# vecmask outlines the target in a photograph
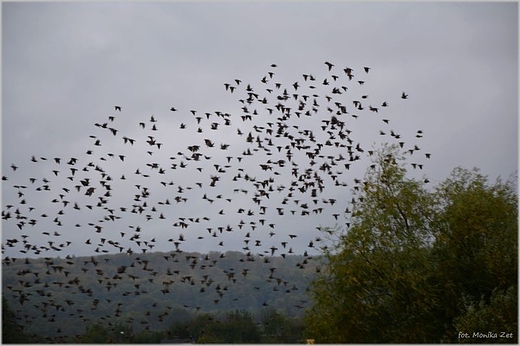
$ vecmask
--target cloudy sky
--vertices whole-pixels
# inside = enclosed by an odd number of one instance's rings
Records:
[[[3,242],[26,235],[29,243],[48,248],[71,241],[60,253],[92,254],[95,249],[117,251],[100,238],[116,241],[125,249],[136,245],[129,241],[137,226],[142,227],[141,241],[155,241],[153,250],[170,251],[181,232],[187,239],[182,249],[202,251],[242,250],[245,233],[252,230],[249,246],[253,252],[278,247],[293,233],[299,236],[290,242],[295,253],[308,250],[308,242],[317,236],[316,226],[342,223],[331,215],[343,212],[345,204],[322,204],[322,198],[350,199],[349,189],[339,189],[329,182],[319,203],[327,211],[299,217],[301,203],[313,203],[310,198],[290,202],[283,217],[275,212],[287,190],[272,193],[272,199],[261,202],[269,211],[259,216],[258,205],[250,200],[254,195],[253,183],[242,178],[238,183],[230,179],[246,172],[260,181],[274,175],[258,166],[271,158],[260,150],[240,162],[236,159],[246,148],[245,135],[260,135],[252,126],[266,126],[277,119],[264,111],[249,122],[242,121],[246,83],[276,105],[275,93],[267,93],[261,79],[273,72],[272,80],[293,93],[295,80],[305,86],[302,74],[313,74],[319,87],[305,91],[318,94],[322,112],[327,113],[323,80],[334,74],[343,78],[336,83],[349,83],[349,91],[334,97],[349,106],[363,95],[369,95],[366,103],[387,101],[389,106],[377,113],[365,111],[352,125],[352,139],[367,148],[388,138],[391,129],[432,156],[421,171],[412,174],[425,175],[434,183],[444,180],[455,166],[478,167],[493,180],[499,176],[506,178],[518,170],[518,8],[516,3],[462,3],[254,2],[250,3],[222,2],[12,3],[2,2],[2,174],[9,179],[2,184],[3,210],[14,216],[15,208],[38,224],[18,226],[14,217],[2,223]],[[113,178],[111,196],[105,206],[122,219],[103,220],[111,211],[85,207],[96,200],[74,190],[87,177],[100,194],[100,172],[93,169],[97,165]],[[119,207],[134,208],[133,197],[143,191],[135,185],[148,187],[150,193],[148,209],[141,214],[123,213]],[[323,117],[318,116],[287,122],[320,133]],[[186,147],[197,144],[210,159],[197,163],[182,159],[191,153]],[[276,177],[272,187],[292,184],[289,164]],[[226,171],[216,188],[209,187],[210,177],[218,174],[215,163]],[[359,166],[340,178],[350,185],[354,174],[361,177],[366,166]],[[186,230],[174,225],[183,219],[206,217],[211,221],[191,222]],[[212,238],[212,232],[229,224],[234,230]],[[149,135],[163,146],[150,155]],[[226,92],[224,82],[236,86],[235,78],[242,80],[235,93]],[[146,164],[156,163],[168,172],[160,176]],[[116,136],[94,124],[107,124],[118,131]],[[230,113],[231,127],[214,112]],[[350,82],[342,69],[351,67],[356,78]],[[212,139],[217,149],[205,148],[203,139]],[[48,178],[51,191],[36,191]],[[185,170],[169,168],[184,161],[190,165]],[[136,140],[135,147],[123,142],[122,136]],[[21,198],[13,185],[26,185]],[[5,252],[17,256],[20,243]],[[208,128],[213,121],[221,122],[217,131]],[[228,151],[218,150],[220,144],[230,144]],[[213,204],[201,198],[203,194],[216,200]],[[71,166],[80,170],[71,180]],[[195,116],[203,116],[203,124],[196,124]],[[137,168],[151,177],[133,174]],[[424,138],[416,138],[416,130],[422,130]],[[76,165],[66,164],[73,157],[78,159]],[[305,169],[303,157],[294,157]],[[155,204],[169,199],[173,205]],[[189,200],[174,202],[176,195]],[[179,129],[181,122],[187,125],[186,132]],[[335,64],[330,72],[324,62]],[[407,100],[400,99],[403,91],[409,95]],[[57,254],[44,249],[41,255]],[[245,208],[246,214],[238,214],[238,208]],[[81,172],[92,161],[91,170]],[[59,165],[54,160],[55,156],[63,159]],[[254,217],[247,215],[247,210],[254,210]],[[95,226],[102,226],[102,232],[95,232]],[[254,249],[256,239],[263,245]],[[233,157],[226,169],[227,156]],[[288,210],[297,209],[293,218]],[[247,226],[237,227],[242,219]],[[238,137],[238,128],[246,133]],[[126,155],[123,163],[117,155]],[[52,220],[58,216],[61,226]],[[99,138],[101,146],[92,145]],[[76,201],[80,210],[72,209]],[[195,131],[201,125],[203,134]],[[388,125],[381,118],[391,119]],[[252,221],[258,228],[249,228]]]

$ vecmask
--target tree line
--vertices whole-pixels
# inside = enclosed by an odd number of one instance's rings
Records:
[[[4,299],[3,306],[3,343],[46,343],[53,342],[83,344],[93,344],[116,343],[126,344],[131,343],[238,343],[304,343],[304,331],[301,317],[290,318],[273,308],[265,308],[254,314],[245,310],[236,310],[218,313],[205,313],[189,314],[172,323],[163,330],[146,330],[134,331],[131,325],[119,322],[110,326],[100,321],[87,325],[84,333],[77,335],[48,338],[40,335],[28,335],[17,323],[14,314],[10,309],[8,304]]]

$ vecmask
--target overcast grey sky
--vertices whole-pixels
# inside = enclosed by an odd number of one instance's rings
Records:
[[[434,184],[446,178],[455,166],[478,167],[493,180],[498,176],[506,178],[518,170],[518,7],[516,3],[463,3],[257,2],[247,3],[225,2],[10,3],[2,2],[2,174],[10,179],[2,184],[3,210],[8,203],[25,210],[30,206],[37,208],[26,214],[39,221],[35,226],[26,225],[20,231],[14,219],[2,222],[3,241],[28,234],[32,244],[73,242],[62,253],[89,254],[96,248],[115,250],[106,246],[96,247],[102,237],[120,242],[126,248],[132,246],[119,232],[133,233],[129,226],[142,226],[142,240],[157,239],[155,250],[167,251],[174,248],[169,240],[183,233],[188,239],[182,248],[199,251],[241,249],[247,226],[238,234],[238,222],[259,221],[258,206],[251,202],[253,190],[247,195],[233,190],[252,186],[231,181],[241,167],[251,174],[266,177],[257,163],[270,158],[257,153],[242,166],[235,160],[215,191],[208,188],[209,176],[216,174],[213,163],[225,164],[227,155],[237,156],[245,149],[244,139],[236,135],[237,127],[247,133],[276,119],[263,115],[246,124],[240,121],[243,104],[239,102],[247,83],[266,94],[261,78],[274,71],[276,81],[292,92],[295,80],[303,84],[302,73],[314,75],[318,83],[334,74],[346,78],[343,68],[353,67],[356,79],[365,79],[365,85],[354,84],[339,99],[346,104],[368,93],[368,100],[388,101],[389,107],[370,117],[368,110],[353,126],[352,138],[368,147],[389,137],[379,136],[383,117],[391,119],[384,131],[395,130],[412,143],[419,128],[425,136],[414,143],[433,155],[417,176],[427,175]],[[98,222],[107,212],[90,211],[83,206],[90,203],[88,197],[73,192],[81,174],[73,181],[68,180],[71,156],[78,159],[78,169],[91,162],[109,171],[115,181],[108,208],[132,207],[137,184],[150,187],[150,203],[178,197],[178,186],[194,188],[184,192],[189,201],[162,207],[167,220],[159,220],[156,212],[148,222],[145,216],[127,215],[113,222]],[[336,223],[331,213],[340,213],[345,204],[336,204],[321,214],[304,217],[276,216],[277,200],[267,202],[266,224],[252,232],[250,247],[254,253],[254,240],[262,240],[262,250],[280,246],[290,232],[299,236],[291,242],[296,253],[307,249],[308,242],[316,237],[316,226]],[[188,147],[206,138],[211,138],[217,147],[223,143],[231,144],[228,152],[203,149],[212,157],[198,174],[194,168],[183,171],[169,169],[179,151],[189,155]],[[214,131],[207,129],[198,138],[190,109],[200,114],[218,111],[232,114],[233,125]],[[175,182],[174,187],[160,185],[162,179],[135,177],[135,168],[150,172],[145,164],[156,162],[169,170],[162,180]],[[172,226],[181,217],[203,217],[208,213],[212,220],[182,229]],[[231,225],[235,231],[214,240],[205,228]],[[347,189],[336,189],[331,183],[322,198],[349,198]],[[69,206],[49,203],[70,185]],[[145,141],[152,134],[164,147],[149,155]],[[107,122],[110,114],[117,118],[108,125],[118,129],[117,137],[93,125]],[[321,117],[302,119],[304,126],[320,133]],[[51,192],[34,192],[43,177],[53,181]],[[204,193],[232,198],[232,202],[219,200],[211,204],[200,198]],[[20,207],[15,184],[28,185],[24,192],[27,204]],[[225,91],[224,83],[234,83],[236,77],[243,81],[236,93]],[[281,173],[273,185],[290,185],[291,177]],[[236,214],[239,207],[255,210],[255,218]],[[138,141],[134,148],[122,142],[121,135]],[[158,131],[150,132],[152,114],[157,120]],[[62,227],[52,222],[60,208]],[[103,225],[103,233],[96,233],[89,224]],[[44,231],[61,233],[61,237],[41,236]],[[102,141],[102,147],[93,146],[93,135]],[[83,176],[98,179],[97,173],[85,172]],[[188,124],[187,132],[178,131],[181,123]],[[360,178],[366,166],[353,170]],[[406,101],[399,98],[404,90],[410,95]],[[127,155],[124,162],[118,161],[117,154]],[[57,166],[52,158],[60,157],[64,160]],[[329,73],[325,60],[335,65]],[[76,200],[82,211],[71,209]],[[350,173],[339,180],[351,182]],[[129,177],[125,182],[118,179],[122,173]],[[322,85],[315,92],[325,96]],[[114,111],[115,104],[123,107],[121,112]],[[43,212],[49,214],[48,221],[40,217]],[[146,129],[139,128],[139,122],[146,122]],[[84,152],[95,148],[93,156]],[[56,178],[51,170],[61,171]],[[31,176],[39,181],[31,185]],[[371,67],[367,75],[362,68]],[[202,189],[194,183],[204,182]],[[12,164],[20,167],[14,173]],[[38,162],[30,162],[33,154]],[[90,238],[93,245],[84,245]]]

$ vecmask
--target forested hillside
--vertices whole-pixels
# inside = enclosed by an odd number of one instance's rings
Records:
[[[287,317],[301,317],[308,306],[306,290],[319,267],[315,258],[303,255],[274,256],[245,254],[240,252],[212,252],[205,254],[194,252],[156,252],[144,254],[124,254],[83,257],[24,259],[7,258],[3,262],[3,293],[11,309],[15,312],[18,324],[24,327],[25,333],[54,337],[79,335],[85,333],[88,327],[100,322],[109,329],[116,325],[125,326],[136,332],[143,330],[155,331],[168,329],[173,323],[189,319],[198,314],[207,313],[223,316],[230,311],[243,310],[259,316],[262,311],[276,311]]]

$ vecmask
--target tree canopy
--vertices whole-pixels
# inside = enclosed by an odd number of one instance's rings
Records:
[[[387,146],[375,153],[374,160],[353,200],[350,227],[324,230],[336,239],[334,248],[323,249],[323,257],[326,264],[313,285],[311,292],[314,305],[306,315],[307,335],[322,343],[416,343],[421,342],[432,343],[461,341],[461,332],[470,336],[464,341],[477,342],[482,341],[475,332],[513,332],[513,338],[499,338],[492,341],[517,342],[517,222],[518,216],[517,195],[513,178],[505,182],[498,179],[493,185],[477,169],[469,170],[457,167],[447,179],[432,188],[427,179],[420,180],[407,177],[404,159],[398,148]]]

